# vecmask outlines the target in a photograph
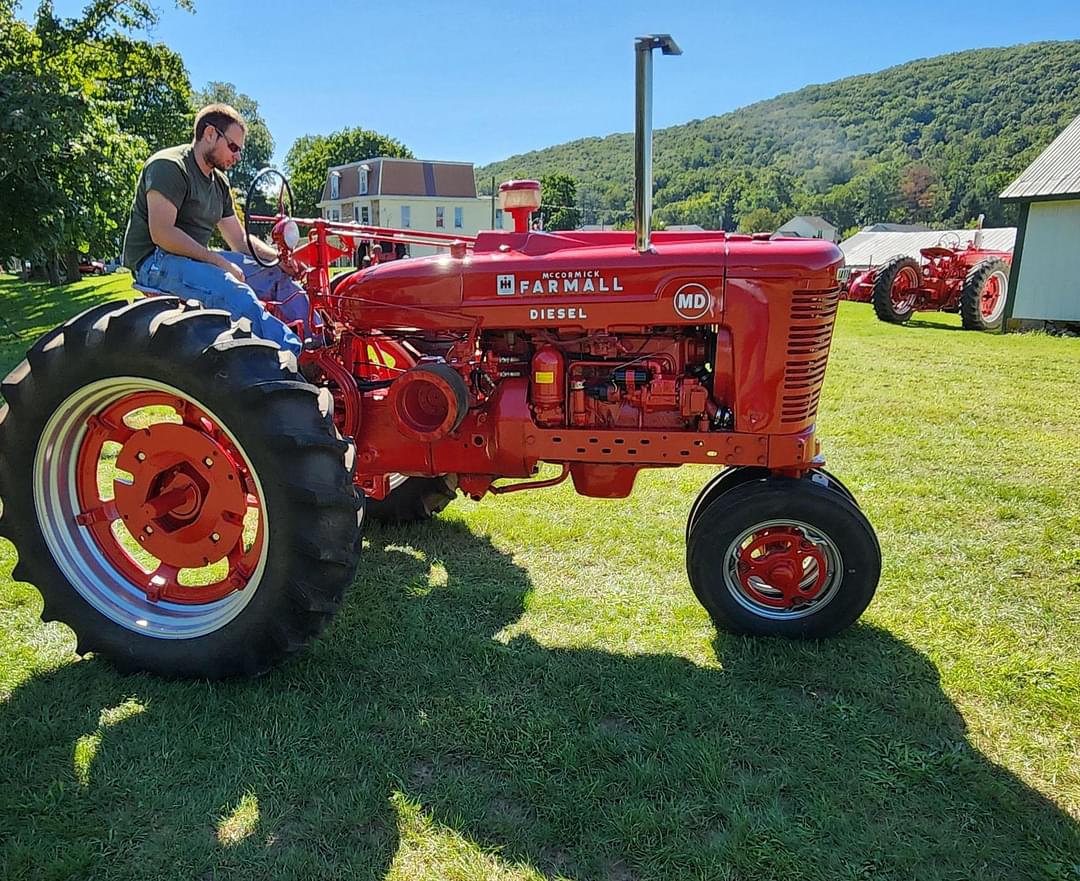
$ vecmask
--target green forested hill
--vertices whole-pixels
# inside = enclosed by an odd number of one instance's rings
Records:
[[[995,196],[1080,112],[1080,41],[1036,43],[997,49],[981,49],[920,60],[875,73],[812,86],[724,114],[655,132],[654,163],[656,220],[668,223],[700,223],[708,228],[770,230],[796,212],[822,215],[843,230],[874,221],[914,221],[962,227],[983,212],[992,226],[1015,222],[1015,209],[1001,204]],[[476,170],[480,187],[490,193],[490,181],[564,171],[577,178],[585,223],[626,221],[632,206],[633,149],[631,133],[575,141],[516,156]]]

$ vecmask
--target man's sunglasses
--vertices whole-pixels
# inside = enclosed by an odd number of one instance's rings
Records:
[[[227,137],[218,127],[211,125],[225,141],[229,149],[234,155],[238,155],[242,152],[243,148],[242,146],[238,145]]]

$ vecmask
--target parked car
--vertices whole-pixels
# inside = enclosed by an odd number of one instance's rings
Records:
[[[81,275],[104,275],[106,272],[106,265],[101,261],[84,258],[78,263],[78,268]]]

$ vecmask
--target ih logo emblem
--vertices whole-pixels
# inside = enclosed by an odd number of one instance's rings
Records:
[[[701,319],[711,311],[713,299],[711,293],[702,285],[698,283],[688,283],[679,288],[676,292],[674,298],[674,309],[681,318],[690,321]]]
[[[497,294],[500,296],[515,295],[516,285],[515,275],[511,274],[497,275]]]

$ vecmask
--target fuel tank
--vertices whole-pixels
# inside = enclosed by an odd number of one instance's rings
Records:
[[[485,232],[478,236],[473,251],[459,258],[446,255],[393,261],[357,271],[337,285],[331,300],[335,317],[355,327],[392,328],[469,329],[479,318],[485,330],[559,327],[609,331],[656,326],[724,324],[727,285],[736,280],[756,297],[784,297],[787,291],[832,288],[843,255],[834,244],[820,240],[782,239],[775,240],[714,232],[654,232],[650,252],[636,252],[633,232]]]

